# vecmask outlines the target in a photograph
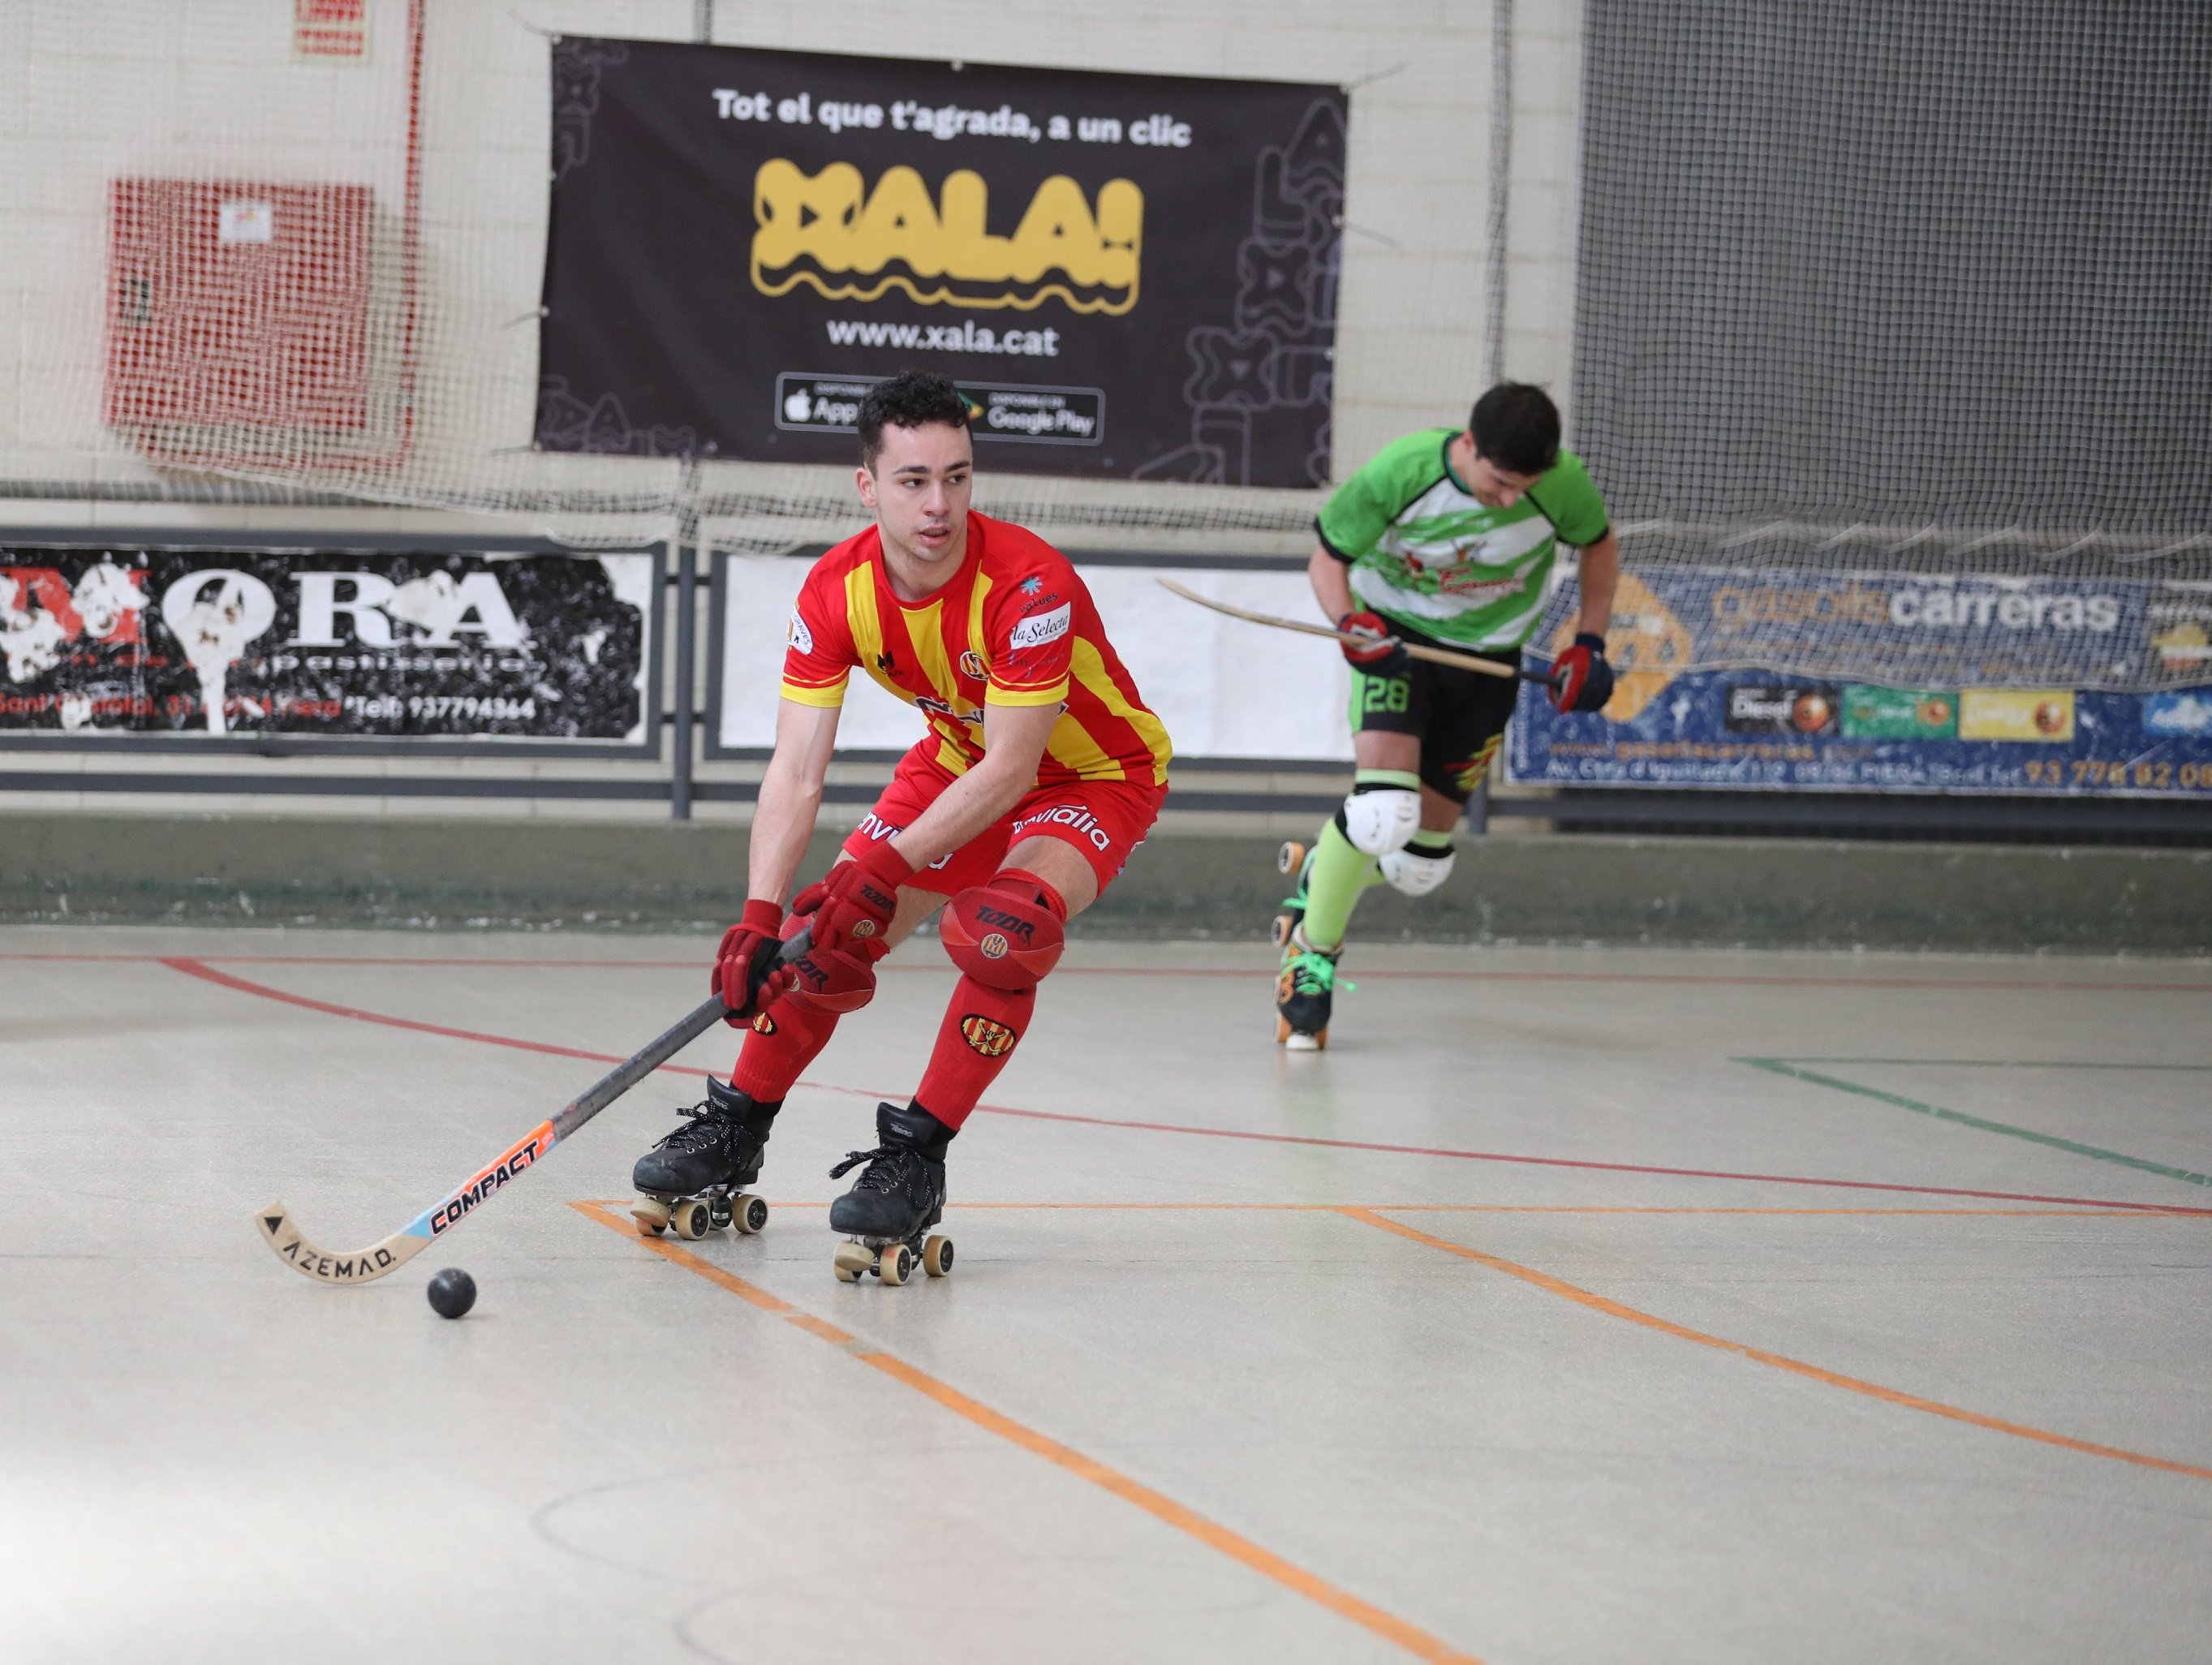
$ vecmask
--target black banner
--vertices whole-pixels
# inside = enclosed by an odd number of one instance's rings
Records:
[[[483,552],[283,554],[216,549],[0,550],[0,735],[45,731],[91,737],[103,733],[566,741],[644,745],[648,625],[659,560],[652,554],[506,556]]]
[[[1346,95],[1335,87],[1013,68],[570,37],[553,46],[553,171],[537,441],[547,451],[806,461],[851,459],[852,410],[872,381],[916,365],[951,375],[969,396],[980,460],[989,468],[1233,484],[1304,486],[1326,482],[1344,172]]]

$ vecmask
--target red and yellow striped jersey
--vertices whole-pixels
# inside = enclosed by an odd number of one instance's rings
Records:
[[[785,699],[817,707],[842,707],[851,667],[859,666],[887,690],[927,714],[937,763],[956,775],[979,762],[985,750],[984,707],[1061,705],[1036,779],[1040,787],[1103,779],[1164,785],[1172,747],[1164,725],[1148,708],[1106,636],[1093,600],[1064,555],[1024,528],[970,512],[966,551],[956,575],[923,602],[908,604],[895,596],[884,565],[879,531],[873,526],[819,556],[801,588],[791,623],[781,693]]]

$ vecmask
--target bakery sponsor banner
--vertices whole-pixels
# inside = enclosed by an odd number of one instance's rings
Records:
[[[1557,714],[1535,690],[1524,687],[1507,745],[1509,779],[1530,784],[2185,796],[2212,795],[2212,588],[2171,580],[1941,577],[1681,568],[1624,574],[1607,640],[1617,690],[1602,714]],[[1572,637],[1573,586],[1568,584],[1554,598],[1534,646],[1555,652]]]
[[[1075,555],[1076,569],[1096,602],[1108,634],[1148,704],[1166,725],[1179,758],[1307,760],[1340,766],[1352,757],[1347,724],[1348,671],[1333,644],[1257,627],[1196,606],[1160,587],[1162,575],[1233,606],[1295,617],[1313,617],[1312,596],[1304,572],[1102,564]],[[805,559],[730,556],[718,568],[720,675],[714,690],[711,740],[720,753],[755,753],[773,744],[781,671],[795,598],[811,563]],[[902,750],[922,738],[921,715],[857,671],[851,678],[836,740],[841,749]]]
[[[659,558],[653,553],[510,555],[489,552],[332,553],[129,548],[98,549],[0,548],[0,733],[469,741],[570,742],[641,746],[647,743],[648,623]]]
[[[860,400],[877,380],[912,366],[942,371],[968,395],[981,465],[1053,473],[1276,487],[1326,483],[1344,182],[1346,95],[1335,86],[1117,74],[570,37],[552,46],[553,152],[536,441],[547,451],[816,462],[850,460]]]

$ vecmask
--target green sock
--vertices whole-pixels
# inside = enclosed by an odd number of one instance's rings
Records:
[[[1321,832],[1307,880],[1305,912],[1302,929],[1306,940],[1317,949],[1332,952],[1340,945],[1359,894],[1369,884],[1378,881],[1375,859],[1355,848],[1332,819]],[[1410,772],[1374,769],[1358,770],[1356,783],[1419,790],[1419,775]]]
[[[1434,831],[1421,829],[1415,833],[1407,847],[1410,852],[1431,857],[1441,857],[1449,853],[1453,848],[1453,833],[1449,831]]]

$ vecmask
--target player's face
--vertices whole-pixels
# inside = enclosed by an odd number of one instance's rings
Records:
[[[1518,474],[1502,468],[1474,450],[1471,434],[1467,440],[1473,459],[1468,471],[1468,483],[1471,494],[1480,502],[1492,508],[1507,508],[1516,504],[1539,477]]]
[[[874,470],[859,470],[856,481],[864,504],[876,513],[884,541],[896,554],[927,565],[964,554],[973,471],[972,441],[966,428],[935,422],[918,428],[887,427]]]

